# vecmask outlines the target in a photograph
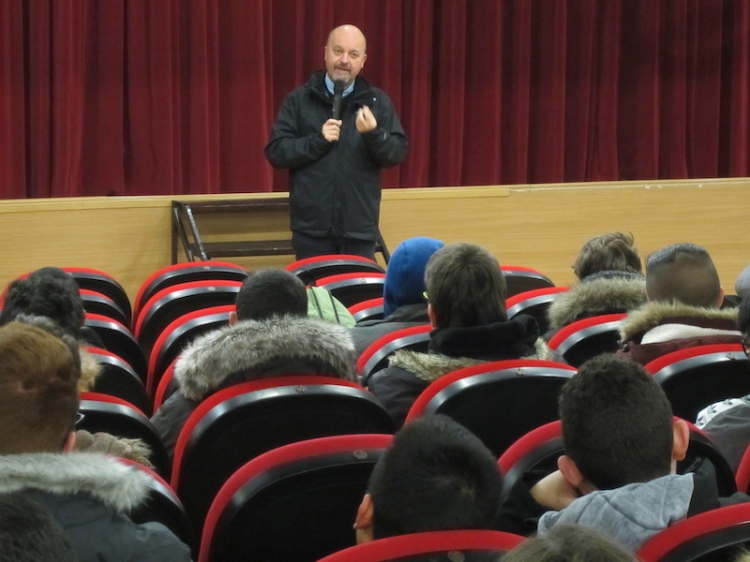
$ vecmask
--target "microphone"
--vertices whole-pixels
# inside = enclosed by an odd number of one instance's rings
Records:
[[[334,83],[334,89],[332,111],[332,118],[336,120],[340,120],[341,111],[342,95],[345,88],[345,83],[341,80],[335,80]]]

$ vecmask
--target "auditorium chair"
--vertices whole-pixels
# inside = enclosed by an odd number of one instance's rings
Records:
[[[555,420],[534,429],[522,436],[510,446],[506,450],[499,458],[498,465],[504,476],[504,492],[506,496],[527,471],[536,470],[551,472],[557,470],[557,458],[564,453],[561,421]],[[718,492],[720,497],[727,497],[738,490],[733,473],[727,462],[708,436],[693,424],[686,421],[690,430],[689,437],[689,444],[685,459],[677,463],[677,473],[685,473],[699,458],[712,464],[715,472]]]
[[[646,365],[646,369],[660,385],[672,404],[674,414],[685,419],[694,420],[702,409],[716,402],[729,398],[739,397],[750,394],[750,361],[744,352],[742,344],[718,344],[698,346],[669,353],[657,358]]]
[[[538,426],[559,418],[558,409],[558,398],[560,387],[578,371],[571,366],[550,361],[520,359],[482,363],[458,370],[441,377],[429,385],[416,400],[407,415],[406,423],[422,415],[431,414],[445,414],[463,425],[481,439],[495,456],[499,456],[517,439]]]
[[[230,313],[236,309],[234,303],[212,307],[199,309],[180,316],[172,321],[160,334],[153,346],[149,355],[146,389],[151,396],[157,387],[163,372],[183,350],[189,344],[197,337],[203,334],[228,325]]]
[[[363,321],[383,319],[384,317],[384,296],[377,297],[360,302],[348,307],[349,311],[358,323]]]
[[[350,273],[385,273],[384,269],[375,262],[365,257],[346,254],[336,254],[312,257],[296,261],[284,268],[298,277],[306,285],[317,285],[318,280],[329,276]]]
[[[486,530],[443,530],[388,537],[357,545],[327,556],[318,562],[403,562],[410,561],[437,562],[450,562],[497,561],[501,559],[503,554],[522,543],[526,537],[500,531]]]
[[[735,480],[738,491],[745,493],[750,493],[750,444],[748,444],[738,466],[735,476]]]
[[[548,342],[548,346],[562,355],[568,364],[578,367],[587,360],[604,353],[611,353],[617,351],[620,337],[619,330],[623,320],[627,315],[623,313],[618,313],[591,317],[574,322],[560,329]]]
[[[175,534],[184,544],[191,545],[195,540],[195,536],[189,520],[179,499],[174,491],[161,476],[149,468],[132,460],[120,458],[120,462],[135,467],[149,477],[148,484],[148,495],[145,501],[134,508],[129,514],[130,519],[139,524],[151,522],[157,522],[163,524]]]
[[[141,379],[129,364],[116,354],[104,349],[92,347],[88,347],[87,350],[101,367],[101,371],[97,377],[92,391],[97,393],[111,395],[121,398],[134,405],[148,416],[152,414],[152,404]]]
[[[86,313],[85,320],[85,325],[92,329],[98,334],[107,350],[119,356],[129,364],[145,384],[147,372],[147,363],[142,348],[129,329],[124,325],[105,316],[90,313]]]
[[[379,401],[359,385],[333,377],[289,375],[237,384],[222,390],[205,399],[191,415],[180,432],[175,449],[171,483],[183,501],[187,512],[196,528],[200,528],[214,496],[231,474],[246,462],[271,449],[294,442],[324,436],[355,433],[378,433],[393,434],[395,427],[392,419]]]
[[[140,311],[148,300],[159,291],[168,287],[192,281],[226,280],[243,281],[247,278],[248,274],[246,270],[240,266],[229,262],[209,260],[205,261],[194,261],[170,265],[160,269],[153,273],[141,284],[134,303],[134,312],[133,316],[137,318]]]
[[[554,287],[554,283],[547,277],[540,272],[532,268],[528,267],[512,265],[502,265],[501,270],[506,281],[507,289],[507,293],[506,298],[509,298],[520,293],[538,289]]]
[[[550,328],[547,312],[550,306],[555,300],[560,293],[568,291],[568,287],[547,287],[517,294],[507,299],[506,304],[507,315],[509,319],[521,314],[528,315],[535,318],[539,326],[540,334],[545,334]]]
[[[115,302],[123,312],[127,320],[124,325],[129,325],[132,317],[132,309],[131,304],[126,292],[120,283],[110,275],[102,271],[96,269],[76,267],[63,267],[62,269],[72,275],[80,289],[88,289],[105,295]]]
[[[161,406],[179,387],[179,385],[174,377],[174,371],[175,365],[179,357],[176,357],[164,371],[154,392],[154,402],[153,411],[156,412]]]
[[[164,288],[152,296],[144,305],[135,321],[134,334],[144,350],[149,353],[164,329],[172,322],[181,316],[194,311],[222,305],[233,305],[242,285],[242,281],[228,280],[210,280],[206,281],[193,281]]]
[[[126,326],[130,324],[130,319],[120,307],[109,297],[100,292],[87,289],[79,289],[82,303],[85,311],[88,312],[102,315],[112,319]]]
[[[698,514],[673,524],[650,539],[636,553],[640,562],[735,562],[742,551],[750,549],[750,503],[742,503],[719,508]]]
[[[156,472],[165,477],[169,474],[169,458],[158,434],[147,416],[135,406],[119,398],[98,393],[82,392],[79,411],[85,416],[76,429],[84,429],[92,433],[101,432],[108,433],[117,437],[142,439],[151,450],[150,460],[154,464]]]
[[[357,303],[367,300],[383,296],[383,290],[385,274],[381,272],[355,272],[328,276],[318,279],[316,283],[316,286],[327,290],[347,308]]]
[[[430,333],[433,329],[430,324],[424,324],[394,331],[379,338],[368,347],[359,357],[356,366],[357,372],[365,385],[373,374],[388,366],[388,359],[395,352],[402,349],[426,353],[430,339]]]
[[[354,434],[331,436],[292,443],[269,451],[242,465],[223,485],[212,502],[203,530],[199,562],[219,561],[224,562],[312,562],[328,554],[356,544],[353,522],[365,492],[372,469],[390,444],[393,436],[385,434]]]

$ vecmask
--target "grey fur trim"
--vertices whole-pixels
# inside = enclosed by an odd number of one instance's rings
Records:
[[[485,362],[480,360],[464,357],[457,358],[439,354],[422,353],[405,350],[401,350],[394,353],[389,360],[389,366],[397,367],[408,371],[418,378],[427,382],[432,382],[449,373],[459,369]],[[554,360],[554,354],[540,337],[535,343],[535,353],[522,359],[529,359]]]
[[[148,495],[149,476],[138,469],[124,464],[111,457],[93,453],[30,453],[24,454],[0,456],[0,493],[8,493],[30,489],[40,490],[57,495],[71,495],[83,493],[120,512],[128,512],[142,502]]]
[[[282,317],[263,321],[242,321],[233,326],[228,326],[199,337],[183,352],[175,367],[175,378],[179,381],[183,395],[189,399],[200,401],[220,387],[230,375],[243,371],[250,371],[279,358],[317,361],[329,365],[331,372],[351,381],[355,381],[355,367],[354,347],[349,330],[345,327],[319,319],[306,317],[298,318]]]
[[[679,317],[691,317],[714,320],[727,320],[736,322],[738,310],[734,308],[720,310],[722,309],[694,307],[679,303],[651,302],[632,312],[626,317],[620,329],[621,341],[627,341],[640,333],[645,332],[659,325],[664,318]]]
[[[584,314],[595,314],[599,311],[617,309],[625,311],[631,311],[643,305],[647,302],[645,283],[645,279],[605,278],[601,278],[586,282],[581,282],[573,286],[567,292],[559,293],[549,309],[548,314],[551,329],[557,330],[571,323]]]

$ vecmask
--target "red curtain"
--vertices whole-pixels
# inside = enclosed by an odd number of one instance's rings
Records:
[[[410,153],[403,165],[384,173],[384,186],[393,187],[750,176],[750,4],[744,0],[526,0],[158,0],[0,0],[0,195],[4,198],[209,193],[286,190],[286,172],[271,170],[262,151],[282,98],[323,64],[323,49],[328,30],[341,23],[354,23],[367,34],[369,56],[363,74],[391,95],[410,139]]]

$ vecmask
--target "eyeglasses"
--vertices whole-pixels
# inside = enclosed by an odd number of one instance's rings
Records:
[[[73,424],[73,428],[76,429],[78,428],[85,418],[84,414],[80,412],[78,412],[76,416],[76,419]]]
[[[428,292],[426,291],[425,290],[422,294],[422,295],[426,302],[427,301],[429,302]]]
[[[742,343],[744,350],[745,354],[750,358],[750,336],[745,336],[742,341]]]

